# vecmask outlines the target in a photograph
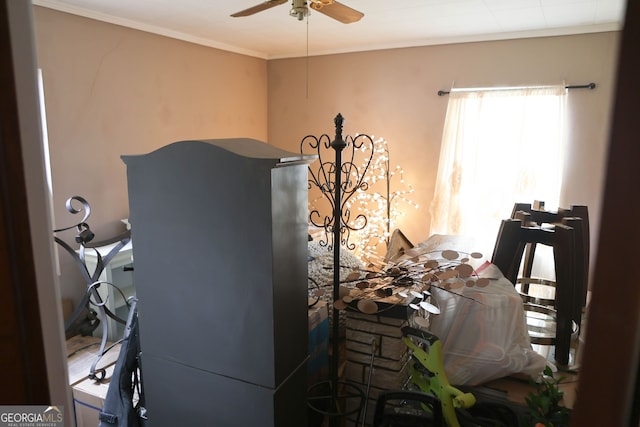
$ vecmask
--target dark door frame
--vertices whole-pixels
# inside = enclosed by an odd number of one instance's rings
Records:
[[[0,405],[53,405],[64,408],[66,426],[74,426],[74,412],[68,380],[65,345],[58,282],[53,263],[53,239],[44,166],[43,147],[39,108],[35,43],[32,2],[21,0],[0,0],[0,373]]]
[[[20,115],[12,46],[12,39],[16,35],[10,30],[8,0],[0,0],[0,80],[0,255],[0,335],[0,342],[2,349],[2,387],[0,391],[0,404],[48,404],[50,399],[43,338],[38,300],[38,295],[29,218],[27,212],[27,189],[23,162],[22,137],[19,124]]]
[[[638,189],[640,182],[640,140],[638,128],[638,102],[640,95],[640,1],[628,0],[626,18],[619,46],[617,79],[610,132],[610,141],[600,229],[593,281],[593,292],[588,317],[585,350],[571,426],[638,426],[638,397],[635,391],[638,374],[640,327],[640,279],[635,274],[634,264],[640,260],[640,199]]]

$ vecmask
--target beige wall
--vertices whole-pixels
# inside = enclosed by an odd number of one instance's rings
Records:
[[[84,196],[91,204],[92,212],[89,222],[99,239],[105,239],[122,230],[120,219],[129,216],[125,166],[120,155],[146,153],[174,141],[201,138],[248,137],[267,140],[267,69],[265,60],[239,55],[59,12],[35,6],[34,14],[38,62],[43,74],[53,178],[55,222],[58,227],[80,220],[68,214],[64,208],[66,199],[74,195]],[[78,299],[83,292],[82,282],[68,256],[62,254],[62,296]]]
[[[199,138],[251,137],[297,152],[304,135],[334,134],[333,119],[339,111],[345,118],[345,134],[365,133],[383,137],[390,143],[392,165],[402,165],[406,180],[417,190],[411,198],[421,206],[417,211],[410,207],[398,225],[412,241],[419,242],[429,236],[429,207],[432,197],[447,99],[436,94],[441,88],[483,86],[552,84],[564,81],[568,84],[598,83],[597,89],[570,91],[572,149],[566,171],[567,184],[562,203],[589,205],[595,237],[598,224],[608,123],[619,34],[614,32],[572,36],[435,46],[267,61],[188,43],[46,9],[34,7],[38,61],[43,73],[52,164],[56,226],[67,225],[72,219],[64,209],[64,200],[73,195],[85,196],[93,207],[90,223],[100,238],[107,238],[123,227],[118,221],[128,215],[126,171],[119,155],[145,153],[177,140]],[[62,295],[78,299],[82,291],[80,277],[63,255]]]
[[[411,199],[420,205],[419,209],[408,208],[399,226],[414,244],[428,237],[430,222],[429,207],[432,199],[443,127],[448,97],[437,97],[437,91],[457,87],[478,87],[512,85],[570,84],[597,83],[596,90],[571,90],[569,96],[570,112],[571,147],[566,170],[566,189],[562,196],[562,205],[588,204],[592,220],[592,235],[596,235],[600,210],[610,106],[615,74],[618,33],[610,33],[436,46],[268,61],[269,142],[275,145],[297,151],[302,138],[307,135],[334,134],[333,118],[339,111],[345,118],[344,134],[365,133],[383,137],[389,142],[392,167],[398,163],[405,171],[407,181],[417,190]]]

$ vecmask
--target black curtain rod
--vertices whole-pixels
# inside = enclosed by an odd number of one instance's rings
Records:
[[[565,89],[594,89],[596,86],[596,84],[592,82],[591,83],[583,85],[569,85],[565,86]],[[451,91],[446,91],[440,90],[436,93],[440,96],[448,95]]]

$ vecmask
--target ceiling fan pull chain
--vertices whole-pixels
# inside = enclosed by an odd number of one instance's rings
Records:
[[[309,15],[307,15],[306,37],[306,65],[305,63],[306,69],[306,99],[308,99],[309,95]]]

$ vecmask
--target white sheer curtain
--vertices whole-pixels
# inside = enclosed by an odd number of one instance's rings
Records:
[[[566,88],[562,86],[489,90],[453,90],[450,94],[444,129],[434,198],[431,208],[431,234],[453,234],[473,237],[477,250],[482,252],[487,258],[491,257],[500,221],[509,217],[515,202],[544,201],[547,209],[557,208],[561,187],[565,133]]]

